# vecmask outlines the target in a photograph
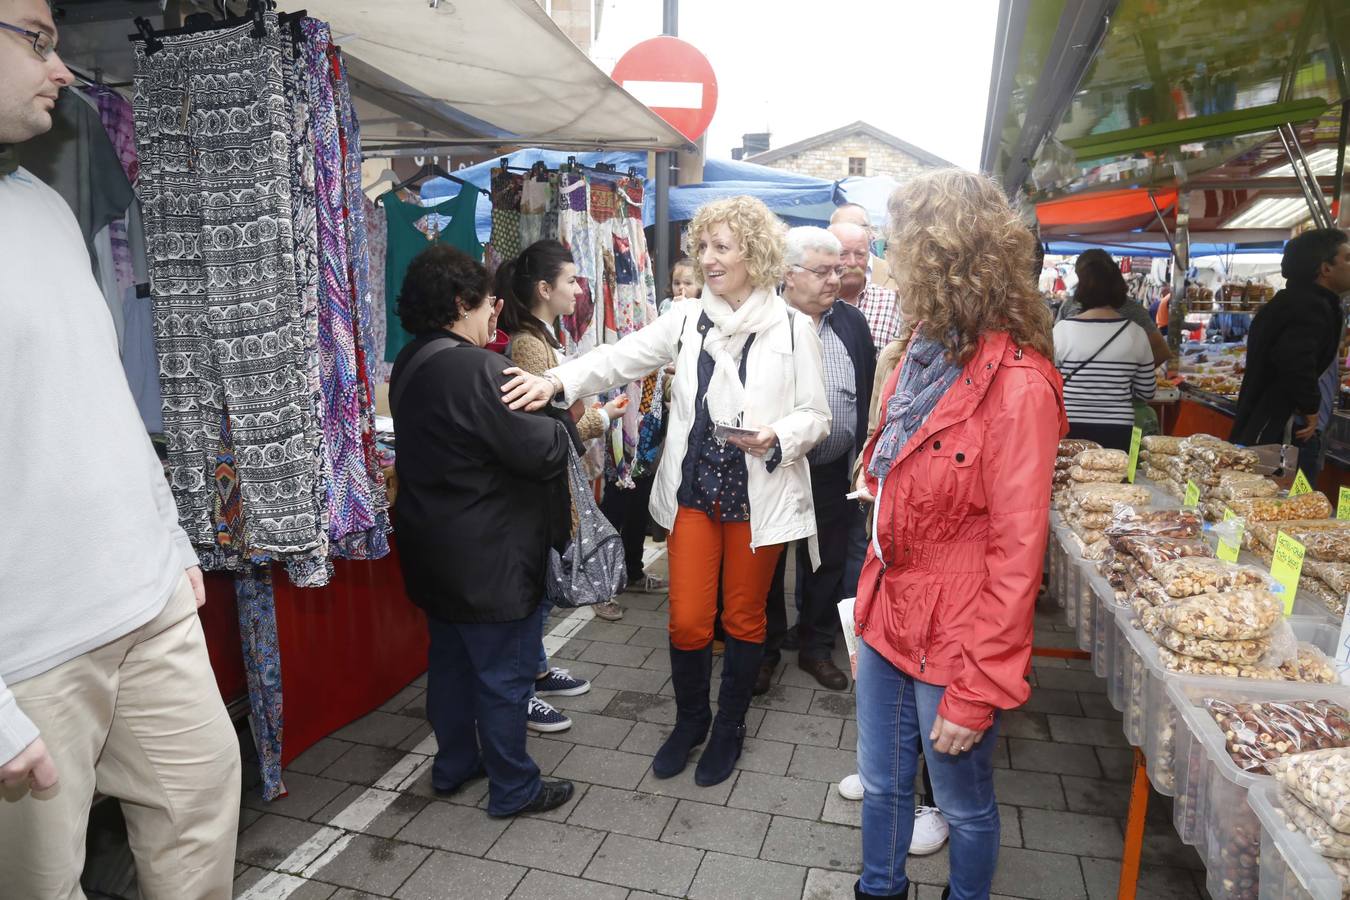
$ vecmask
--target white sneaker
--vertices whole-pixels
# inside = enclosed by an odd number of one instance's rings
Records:
[[[856,801],[863,799],[864,794],[864,790],[859,773],[854,773],[841,780],[837,787],[838,792],[844,799]]]
[[[909,856],[922,856],[934,853],[941,849],[948,839],[949,827],[939,810],[935,807],[919,806],[915,810],[915,822],[909,852]]]

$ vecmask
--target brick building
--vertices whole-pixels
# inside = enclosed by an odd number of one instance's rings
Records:
[[[749,154],[742,154],[746,161],[825,179],[836,180],[852,176],[888,175],[901,182],[925,169],[954,166],[949,162],[861,120],[843,127],[808,138],[780,148],[755,152],[754,143],[748,143]],[[749,134],[748,138],[762,138],[767,136]]]

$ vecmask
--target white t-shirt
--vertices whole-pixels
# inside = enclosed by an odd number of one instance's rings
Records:
[[[1069,422],[1116,425],[1133,425],[1133,399],[1151,400],[1155,394],[1156,382],[1153,354],[1147,334],[1139,325],[1122,318],[1104,319],[1065,319],[1056,324],[1053,331],[1056,365],[1066,380],[1064,395]]]

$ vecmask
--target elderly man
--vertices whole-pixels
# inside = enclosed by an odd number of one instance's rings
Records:
[[[843,203],[832,213],[829,225],[854,224],[864,228],[868,233],[869,242],[875,239],[876,231],[871,222],[870,216],[866,208],[859,203]],[[898,291],[898,283],[889,269],[889,265],[883,257],[870,253],[868,275],[870,282],[886,289]],[[877,349],[882,349],[880,344]]]
[[[0,192],[0,242],[8,264],[0,269],[0,491],[9,512],[0,527],[0,896],[16,898],[80,898],[86,828],[95,791],[123,800],[142,898],[229,898],[232,893],[241,778],[238,741],[216,685],[197,612],[205,599],[201,572],[121,366],[113,320],[92,271],[84,237],[67,201],[19,165],[14,147],[49,131],[58,94],[75,80],[56,52],[57,30],[46,0],[0,0]]]
[[[874,346],[881,349],[898,337],[900,332],[901,316],[896,292],[869,281],[869,262],[871,258],[868,231],[862,226],[846,223],[836,223],[828,229],[839,241],[842,248],[840,257],[844,270],[840,284],[839,297],[862,312],[868,324]]]
[[[846,596],[853,596],[855,586],[844,584],[849,534],[862,520],[860,505],[844,497],[851,489],[852,466],[864,443],[877,354],[862,313],[847,304],[836,303],[842,272],[839,241],[830,232],[814,227],[799,227],[788,231],[784,298],[797,312],[810,317],[821,339],[826,393],[833,420],[829,437],[808,454],[821,566],[813,571],[806,542],[797,542],[798,665],[827,689],[845,690],[849,681],[831,659],[839,625],[837,602]],[[768,597],[768,625],[764,657],[754,690],[758,695],[767,691],[778,663],[786,629],[784,590],[786,555],[780,559]]]

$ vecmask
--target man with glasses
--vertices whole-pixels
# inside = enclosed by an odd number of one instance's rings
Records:
[[[821,340],[826,395],[832,416],[830,435],[808,455],[821,565],[813,571],[806,542],[797,541],[796,558],[798,621],[797,626],[798,666],[828,690],[846,690],[850,681],[831,660],[840,626],[837,608],[838,601],[854,594],[854,586],[844,583],[850,534],[856,524],[860,529],[863,515],[858,503],[848,500],[853,462],[864,445],[877,354],[864,316],[854,307],[836,301],[845,267],[840,260],[840,243],[829,231],[814,227],[798,227],[788,231],[783,297],[797,312],[810,317]],[[786,635],[785,587],[786,553],[780,559],[768,596],[765,652],[754,690],[759,695],[769,691]]]
[[[139,892],[144,898],[229,898],[232,890],[240,785],[239,746],[212,673],[197,612],[205,597],[200,568],[122,371],[111,315],[91,271],[89,255],[72,211],[59,195],[17,164],[16,146],[48,132],[59,93],[74,81],[58,55],[56,27],[45,0],[0,0],[0,243],[5,255],[0,274],[0,490],[8,514],[0,523],[0,870],[4,897],[78,897],[89,811],[95,790],[122,800],[137,866]]]
[[[869,281],[869,263],[871,259],[868,230],[859,225],[841,222],[830,226],[829,230],[841,243],[841,262],[845,268],[840,287],[840,298],[859,309],[867,320],[875,348],[883,348],[900,335],[901,318],[896,292]]]

